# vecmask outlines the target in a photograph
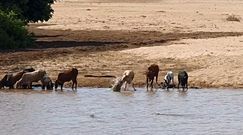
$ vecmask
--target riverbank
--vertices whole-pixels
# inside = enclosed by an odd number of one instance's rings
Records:
[[[230,2],[224,1],[192,1],[182,2],[178,0],[169,1],[137,2],[112,2],[108,1],[104,2],[96,1],[92,2],[87,0],[79,1],[69,1],[58,2],[54,6],[55,14],[51,20],[45,23],[35,24],[30,24],[29,31],[35,33],[37,40],[36,47],[25,50],[13,52],[0,52],[0,77],[2,78],[4,74],[10,71],[14,72],[26,66],[32,66],[37,69],[45,69],[54,81],[60,71],[71,67],[75,67],[79,69],[78,82],[79,87],[110,87],[114,78],[96,76],[121,76],[124,70],[131,69],[135,71],[135,75],[134,82],[136,86],[142,87],[145,83],[145,77],[144,73],[146,69],[150,64],[155,63],[160,65],[159,82],[163,81],[163,77],[168,70],[172,70],[176,76],[178,71],[184,69],[188,71],[189,75],[189,84],[193,87],[220,87],[243,88],[243,45],[243,39],[242,22],[230,22],[226,20],[227,16],[233,14],[239,15],[243,13],[242,7],[243,3],[238,0]],[[97,77],[85,77],[92,75]]]

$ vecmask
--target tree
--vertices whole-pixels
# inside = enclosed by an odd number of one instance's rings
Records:
[[[0,48],[3,49],[9,49],[24,48],[28,47],[32,45],[34,40],[31,37],[31,36],[28,32],[25,27],[25,23],[19,19],[16,18],[16,14],[13,12],[6,13],[0,10]]]
[[[51,4],[53,4],[55,0],[0,0],[0,8],[4,10],[5,12],[14,11],[20,19],[26,22],[35,22],[42,21],[40,22],[47,21],[51,18],[54,11],[51,6]]]
[[[48,21],[52,16],[54,11],[51,6],[51,4],[53,4],[55,0],[0,0],[0,49],[8,49],[25,48],[30,46],[33,45],[33,39],[26,29],[26,26],[28,22]]]

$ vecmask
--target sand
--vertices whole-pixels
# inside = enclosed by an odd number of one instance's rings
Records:
[[[106,77],[84,77],[88,75],[104,76],[108,75],[115,76],[121,76],[124,70],[131,69],[135,71],[134,84],[142,88],[145,84],[145,77],[144,73],[146,69],[150,64],[155,63],[160,66],[159,82],[163,81],[164,76],[168,70],[172,70],[176,76],[179,70],[186,70],[189,74],[189,85],[192,87],[239,88],[243,87],[243,23],[243,1],[238,0],[151,0],[63,0],[55,3],[53,6],[55,12],[52,19],[44,23],[30,24],[29,31],[35,33],[37,38],[37,47],[27,49],[14,52],[1,52],[0,57],[0,77],[9,72],[15,72],[25,66],[32,66],[37,69],[45,69],[54,81],[56,79],[58,72],[68,68],[75,67],[79,69],[78,85],[82,87],[110,87],[114,78]],[[227,21],[226,18],[231,15],[235,15],[241,21]]]

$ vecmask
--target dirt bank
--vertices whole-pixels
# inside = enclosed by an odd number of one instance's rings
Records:
[[[160,72],[159,81],[162,81],[166,71],[171,70],[176,73],[183,68],[189,72],[189,78],[190,86],[207,87],[228,87],[241,88],[243,85],[243,60],[241,59],[243,55],[243,50],[242,46],[243,42],[242,22],[229,22],[225,20],[228,14],[238,14],[243,13],[243,10],[237,10],[243,3],[237,0],[231,2],[214,0],[212,1],[192,1],[182,2],[178,0],[167,1],[139,2],[114,2],[108,1],[104,2],[96,1],[94,2],[86,0],[78,1],[70,0],[56,3],[54,6],[55,13],[52,19],[46,23],[34,24],[30,24],[29,30],[35,34],[37,39],[36,47],[25,50],[13,52],[0,52],[0,78],[9,71],[13,72],[18,70],[25,66],[31,66],[47,70],[53,80],[55,80],[59,71],[72,67],[79,68],[78,86],[102,87],[109,87],[114,78],[104,77],[85,77],[85,75],[106,76],[119,76],[127,69],[131,69],[135,71],[135,77],[134,81],[136,86],[144,86],[145,80],[144,72],[148,65],[155,63],[160,65]]]

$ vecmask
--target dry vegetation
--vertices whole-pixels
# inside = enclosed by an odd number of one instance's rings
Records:
[[[225,19],[228,21],[233,21],[240,22],[241,18],[238,16],[234,15],[230,15]]]

